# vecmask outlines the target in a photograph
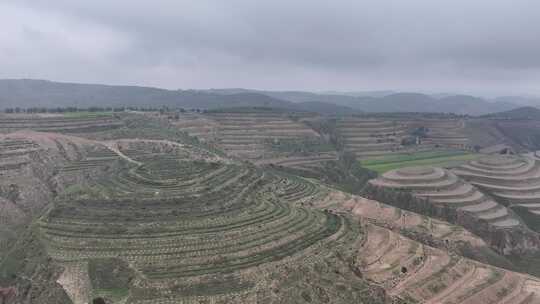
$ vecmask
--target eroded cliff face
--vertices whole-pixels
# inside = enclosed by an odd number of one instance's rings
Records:
[[[70,141],[69,137],[44,133],[30,132],[9,133],[0,137],[0,243],[0,261],[4,253],[17,239],[21,232],[25,230],[32,220],[41,214],[54,198],[56,194],[64,185],[59,184],[55,178],[58,173],[58,168],[64,165],[76,157],[76,145]]]
[[[96,169],[96,171],[72,176],[61,169],[86,157],[86,147],[93,147],[97,143],[78,138],[55,134],[26,131],[0,135],[0,283],[2,304],[51,303],[71,303],[71,301],[57,281],[63,270],[49,258],[37,236],[33,221],[43,214],[54,200],[57,195],[70,185],[82,183],[103,168]]]
[[[377,186],[369,183],[365,188],[363,195],[367,197],[401,209],[407,210],[453,223],[464,227],[480,237],[494,250],[498,253],[504,255],[512,255],[535,254],[540,252],[540,235],[522,225],[509,228],[498,228],[479,218],[465,211],[450,207],[446,205],[433,203],[426,199],[416,197],[409,191],[396,190]]]

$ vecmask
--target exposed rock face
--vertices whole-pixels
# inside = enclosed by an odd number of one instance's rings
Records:
[[[51,200],[55,191],[50,187],[49,182],[55,169],[52,160],[54,153],[49,153],[35,142],[20,135],[8,135],[0,138],[0,225],[1,229],[0,240],[0,261],[4,250],[10,247],[19,234],[35,215],[39,214]]]

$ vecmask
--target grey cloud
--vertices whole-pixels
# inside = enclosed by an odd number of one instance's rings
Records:
[[[37,77],[63,80],[156,85],[164,87],[248,87],[272,89],[310,89],[314,90],[347,89],[453,90],[461,92],[540,93],[537,83],[540,79],[540,3],[534,0],[456,0],[452,1],[408,0],[355,1],[351,0],[322,1],[312,0],[285,1],[209,0],[185,1],[160,0],[156,1],[130,1],[8,0],[0,4],[0,24],[9,31],[0,35],[0,64],[7,68],[0,70],[0,77]]]

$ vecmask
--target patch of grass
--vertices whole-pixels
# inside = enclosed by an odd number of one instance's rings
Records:
[[[361,162],[362,166],[373,171],[375,171],[380,174],[392,170],[405,167],[418,166],[430,166],[449,167],[458,165],[464,162],[478,158],[480,154],[471,153],[462,151],[431,151],[427,152],[421,152],[410,154],[391,155],[378,158],[368,159]]]

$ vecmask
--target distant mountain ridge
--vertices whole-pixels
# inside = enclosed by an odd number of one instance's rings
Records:
[[[481,98],[465,95],[448,95],[438,97],[417,93],[396,93],[389,91],[370,92],[373,96],[359,96],[363,93],[318,93],[299,91],[268,91],[244,89],[174,90],[137,86],[119,86],[95,84],[66,83],[43,80],[21,79],[0,80],[0,108],[17,107],[57,107],[76,106],[80,107],[99,106],[149,106],[158,107],[162,106],[209,109],[233,107],[270,107],[304,111],[310,111],[325,114],[341,114],[365,112],[430,112],[481,115],[509,110],[519,107],[516,103],[508,102],[508,99],[491,101]]]
[[[482,117],[494,119],[522,120],[540,120],[540,109],[534,107],[528,106],[524,106],[526,107],[521,107],[507,111],[490,114],[482,116]]]
[[[151,106],[158,107],[163,106],[193,108],[208,108],[231,107],[253,106],[283,108],[297,108],[294,103],[277,99],[266,95],[249,92],[228,95],[226,96],[192,90],[169,90],[149,87],[129,86],[117,86],[93,84],[62,83],[43,80],[0,80],[0,108],[13,107],[53,107],[76,106],[80,107],[97,106]]]
[[[504,111],[519,107],[518,104],[504,100],[487,100],[482,98],[466,95],[453,95],[447,94],[435,96],[419,93],[397,93],[389,91],[385,91],[387,94],[382,93],[377,96],[356,96],[349,94],[342,95],[335,93],[330,94],[295,91],[271,91],[251,90],[255,92],[276,98],[293,102],[319,102],[332,103],[365,112],[437,112],[476,115],[480,115]],[[241,90],[244,92],[251,91],[244,89],[213,89],[208,91],[226,95]]]
[[[354,109],[329,103],[315,102],[295,103],[252,91],[240,89],[228,94],[220,94],[209,91],[191,90],[169,90],[150,87],[132,86],[119,86],[95,84],[66,83],[43,80],[21,79],[0,80],[0,109],[19,107],[23,108],[32,107],[64,107],[73,106],[78,107],[105,106],[116,107],[127,106],[150,107],[159,107],[163,106],[174,107],[209,109],[240,107],[265,107],[286,109],[296,111],[307,111],[325,114],[339,114],[360,112]]]

